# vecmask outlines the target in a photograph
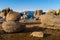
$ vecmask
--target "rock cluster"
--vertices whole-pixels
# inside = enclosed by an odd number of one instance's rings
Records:
[[[55,12],[57,11],[51,10],[49,11],[45,14],[40,16],[39,19],[41,19],[41,23],[44,25],[56,26],[60,26],[60,16],[57,15],[59,14]]]
[[[37,10],[34,12],[34,16],[35,20],[38,20],[40,15],[42,15],[43,11],[41,10]]]
[[[54,10],[48,10],[47,14],[52,15],[57,15],[56,11]]]
[[[6,21],[18,21],[20,18],[20,14],[17,12],[9,12],[6,17]]]
[[[3,9],[0,13],[0,20],[2,17],[4,22],[2,23],[2,27],[5,32],[15,32],[24,30],[25,25],[21,23],[25,22],[25,20],[20,20],[23,19],[27,19],[29,17],[26,11],[25,10],[24,15],[23,13],[21,18],[21,15],[19,13],[14,11],[9,8],[5,8],[7,9]],[[55,11],[57,10],[49,10],[48,12],[44,12],[41,10],[36,10],[34,13],[34,17],[35,21],[38,20],[42,20],[40,21],[41,23],[41,24],[45,25],[56,26],[60,26],[60,10]],[[34,21],[34,20],[33,19],[33,21]],[[28,22],[29,22],[29,21],[28,20]],[[34,34],[34,33],[33,32],[33,34]]]
[[[3,12],[1,13],[4,18],[5,16],[5,20],[2,24],[2,27],[5,32],[15,32],[22,31],[24,27],[25,26],[21,26],[23,25],[19,22],[21,16],[20,15],[18,12],[15,12],[10,9],[11,8],[7,8],[1,11]]]
[[[7,14],[11,11],[13,11],[9,8],[5,8],[7,9],[3,9],[0,14],[0,17],[5,18]]]

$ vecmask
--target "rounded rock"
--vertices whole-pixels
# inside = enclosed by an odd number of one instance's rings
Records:
[[[6,21],[18,21],[20,18],[20,14],[17,12],[9,12],[6,17]]]
[[[7,21],[2,23],[2,27],[5,32],[18,32],[23,30],[23,28],[20,24],[22,23],[19,22],[11,21]]]
[[[57,15],[56,11],[54,10],[48,10],[47,14],[53,15]]]

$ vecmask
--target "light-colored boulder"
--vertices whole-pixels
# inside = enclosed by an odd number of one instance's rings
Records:
[[[30,35],[34,37],[43,37],[43,32],[32,32]]]
[[[20,25],[22,24],[20,22],[8,21],[7,21],[2,23],[2,27],[5,32],[17,32],[22,31],[24,27]]]
[[[0,13],[0,17],[1,17],[5,20],[6,19],[6,15],[11,11],[13,11],[9,8],[5,8],[7,9],[3,9]]]
[[[44,14],[46,15],[42,15],[40,16],[41,22],[41,23],[45,25],[56,26],[60,26],[60,17],[55,15]]]
[[[54,10],[48,10],[47,14],[52,15],[57,15],[56,11]]]
[[[18,21],[20,18],[20,14],[17,12],[9,12],[6,17],[6,21]]]
[[[59,26],[60,28],[60,17],[58,15],[57,17],[53,19],[54,25],[55,26]]]
[[[58,10],[56,10],[57,15],[60,16],[60,9]]]

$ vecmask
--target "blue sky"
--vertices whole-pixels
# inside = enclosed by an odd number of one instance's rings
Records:
[[[33,11],[41,9],[45,11],[46,11],[50,9],[54,9],[55,10],[60,9],[60,0],[0,0],[0,10],[5,9],[3,8],[9,7],[15,11],[21,12],[24,11]]]

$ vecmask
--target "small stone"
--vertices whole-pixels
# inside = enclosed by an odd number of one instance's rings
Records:
[[[31,36],[36,37],[43,37],[43,32],[33,32],[32,31]]]

